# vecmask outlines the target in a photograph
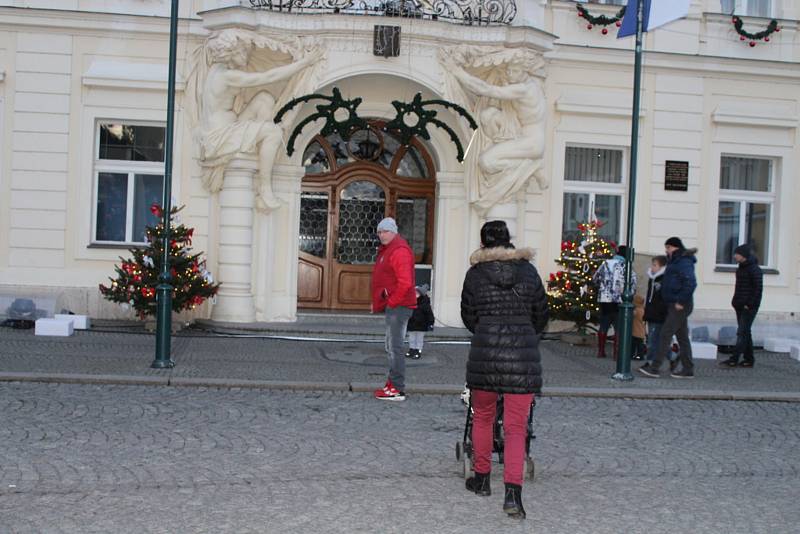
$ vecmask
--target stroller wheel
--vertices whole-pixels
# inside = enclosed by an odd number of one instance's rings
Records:
[[[464,479],[466,480],[472,476],[472,468],[473,470],[472,462],[468,454],[463,454],[462,458],[463,458],[462,466]]]
[[[535,472],[535,465],[533,457],[527,457],[523,465],[523,478],[532,481],[534,480]]]

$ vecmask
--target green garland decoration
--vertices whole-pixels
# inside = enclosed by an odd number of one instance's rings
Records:
[[[600,26],[604,26],[602,33],[607,35],[608,31],[605,27],[614,24],[618,27],[621,25],[621,21],[624,16],[626,10],[626,6],[622,7],[615,16],[611,17],[604,15],[594,16],[581,4],[576,4],[576,8],[578,12],[578,16],[588,21],[587,29],[591,30],[595,25]]]
[[[740,16],[733,15],[732,22],[736,31],[740,36],[741,41],[749,40],[749,46],[754,47],[757,41],[763,40],[768,43],[772,34],[780,31],[777,19],[772,19],[765,30],[755,33],[750,33],[743,29],[744,22]]]
[[[327,100],[329,104],[321,104],[316,106],[317,112],[310,115],[300,122],[293,131],[287,143],[287,153],[290,157],[293,153],[295,141],[305,126],[310,123],[322,118],[326,121],[320,133],[324,137],[336,132],[347,142],[354,131],[368,127],[367,121],[358,116],[357,109],[363,98],[356,98],[349,100],[343,98],[339,89],[334,87],[332,91],[332,96],[321,94],[309,94],[293,99],[280,109],[273,119],[276,124],[281,122],[285,114],[298,105],[313,100]],[[343,120],[337,120],[335,113],[340,110],[346,110],[347,118]]]
[[[416,136],[426,140],[430,140],[430,135],[427,129],[428,125],[432,124],[446,131],[457,149],[457,160],[462,163],[465,155],[463,147],[456,133],[447,124],[436,118],[437,112],[426,108],[426,106],[437,105],[453,110],[468,121],[469,125],[473,130],[477,130],[477,124],[470,114],[462,107],[448,101],[436,99],[423,101],[421,93],[417,93],[410,103],[406,103],[394,100],[392,104],[396,110],[396,116],[384,126],[385,130],[397,132],[403,144],[408,145],[412,137]],[[409,116],[413,116],[413,120],[404,120]]]

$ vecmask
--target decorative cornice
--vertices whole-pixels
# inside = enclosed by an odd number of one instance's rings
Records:
[[[81,78],[83,85],[101,87],[166,91],[167,87],[167,64],[136,63],[121,61],[94,61]],[[185,84],[178,73],[176,83],[176,91],[183,91]]]
[[[718,124],[726,124],[794,129],[798,127],[799,121],[797,110],[789,106],[777,104],[769,104],[755,105],[751,102],[746,105],[736,102],[721,102],[712,114],[712,120]]]

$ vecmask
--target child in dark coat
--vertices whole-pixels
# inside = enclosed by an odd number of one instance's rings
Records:
[[[433,330],[435,320],[428,295],[429,285],[416,286],[417,306],[408,322],[407,328],[409,339],[409,349],[405,356],[414,359],[419,359],[422,352],[425,332]]]

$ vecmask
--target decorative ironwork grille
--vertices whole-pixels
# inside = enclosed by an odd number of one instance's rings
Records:
[[[368,181],[359,181],[351,183],[342,190],[339,208],[339,214],[338,233],[336,247],[336,260],[342,264],[369,264],[374,263],[379,243],[375,229],[385,213],[385,192],[377,185]]]
[[[256,9],[284,12],[301,13],[336,13],[414,18],[447,21],[453,23],[471,25],[509,25],[517,14],[516,0],[242,0],[244,4]]]
[[[303,192],[301,196],[299,248],[301,251],[324,259],[326,255],[327,241],[328,210],[329,204],[328,193],[322,192]]]

